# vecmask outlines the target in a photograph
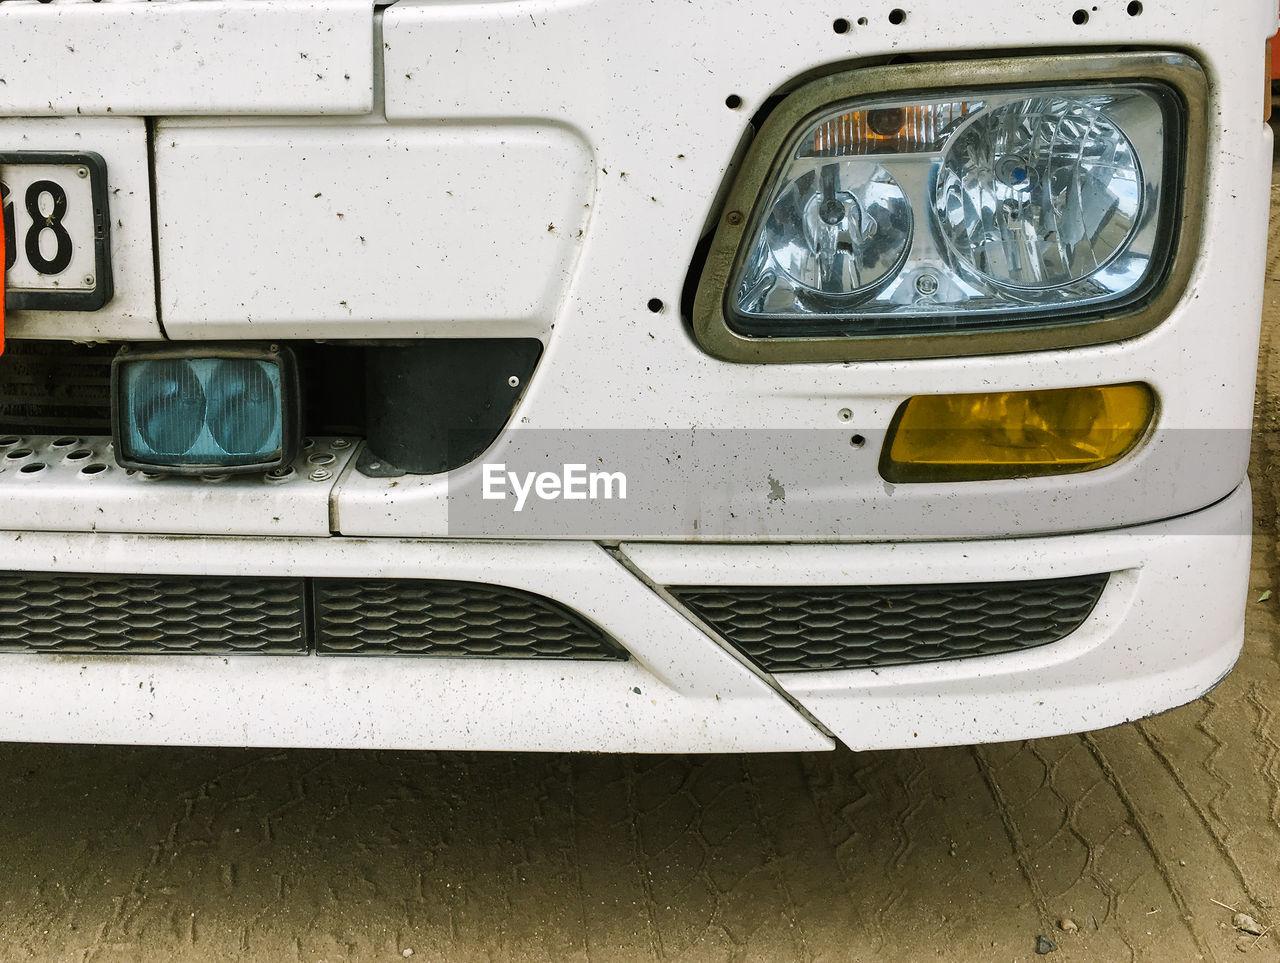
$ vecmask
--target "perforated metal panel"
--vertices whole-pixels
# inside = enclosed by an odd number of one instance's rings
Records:
[[[303,579],[101,575],[53,573],[0,572],[0,651],[73,653],[80,654],[136,654],[305,653],[305,595]]]
[[[321,580],[314,582],[316,651],[346,654],[412,654],[434,656],[578,659],[626,659],[626,652],[599,629],[552,600],[513,588],[468,582],[428,580]]]
[[[775,672],[874,667],[990,655],[1026,649],[1054,642],[1071,633],[1089,616],[1108,579],[1106,573],[1071,578],[999,583],[849,587],[670,587],[670,592],[719,634],[763,668]]]

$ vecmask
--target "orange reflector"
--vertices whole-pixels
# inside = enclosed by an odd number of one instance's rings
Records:
[[[814,130],[811,148],[805,155],[816,157],[835,157],[887,152],[903,153],[934,149],[941,135],[968,112],[970,104],[963,102],[895,106],[847,112],[820,125]]]
[[[890,482],[942,482],[998,479],[1084,472],[1112,464],[1133,448],[1145,433],[1155,411],[1155,396],[1147,384],[1028,391],[912,397],[899,409],[890,428],[880,463],[881,474]]]

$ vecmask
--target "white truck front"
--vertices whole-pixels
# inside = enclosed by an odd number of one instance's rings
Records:
[[[0,739],[78,742],[637,751],[743,751],[920,746],[1030,737],[1113,725],[1191,700],[1229,672],[1241,645],[1251,517],[1247,470],[1271,154],[1265,48],[1277,11],[1261,0],[1209,20],[1193,0],[990,6],[919,0],[910,6],[594,0],[166,0],[11,0],[0,5],[0,181],[4,181],[6,338],[0,368]]]

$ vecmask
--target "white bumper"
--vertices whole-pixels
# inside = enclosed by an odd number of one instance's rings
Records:
[[[1116,724],[1189,701],[1218,682],[1238,656],[1244,626],[1238,593],[1246,582],[1250,543],[1250,498],[1247,484],[1216,506],[1171,521],[1127,529],[1049,538],[921,543],[745,546],[624,544],[621,561],[595,544],[329,539],[248,539],[40,533],[4,534],[6,567],[31,571],[479,579],[554,597],[598,623],[632,653],[623,663],[355,657],[5,655],[0,660],[0,739],[58,742],[532,750],[708,751],[812,750],[834,745],[826,730],[856,749],[938,745],[1050,735]],[[1060,642],[1014,654],[882,669],[764,675],[699,629],[648,584],[869,585],[1048,578],[1114,572],[1097,606],[1078,630]]]
[[[845,743],[858,750],[1013,740],[1089,730],[1127,722],[1191,701],[1216,684],[1235,665],[1243,640],[1242,588],[1246,585],[1250,555],[1251,497],[1247,482],[1227,499],[1207,509],[1165,523],[1065,537],[888,545],[696,546],[624,546],[656,582],[751,585],[915,584],[1052,578],[1103,572],[1114,573],[1094,610],[1078,630],[1059,642],[1019,653],[878,669],[777,674],[786,692]]]

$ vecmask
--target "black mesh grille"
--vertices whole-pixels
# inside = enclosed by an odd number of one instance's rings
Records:
[[[303,579],[93,575],[83,574],[0,572],[0,651],[151,654],[158,653],[305,653],[305,584]]]
[[[304,654],[313,648],[320,653],[576,659],[625,659],[628,655],[607,635],[557,602],[513,588],[457,581],[326,579],[248,578],[0,572],[0,652],[42,652],[76,654],[238,654],[243,653]],[[314,597],[313,629],[308,632],[308,588]]]
[[[724,638],[766,670],[773,672],[874,667],[1005,653],[1047,644],[1065,637],[1088,617],[1109,577],[1101,574],[1059,579],[1000,583],[855,587],[671,587],[671,593]]]
[[[317,652],[340,654],[413,654],[435,656],[583,659],[626,659],[626,652],[601,631],[554,601],[516,589],[469,582],[426,580],[343,580],[315,580],[315,635]]]
[[[110,365],[117,348],[113,345],[82,346],[68,342],[9,340],[0,359],[0,433],[29,434],[71,434],[110,435]]]

